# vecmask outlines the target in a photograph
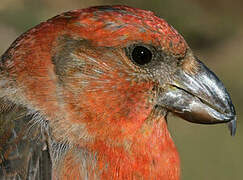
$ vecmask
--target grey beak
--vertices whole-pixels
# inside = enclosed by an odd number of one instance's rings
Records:
[[[160,95],[158,100],[158,104],[166,108],[173,113],[182,118],[190,122],[204,124],[228,123],[232,136],[234,136],[236,132],[236,115],[235,110],[230,97],[227,91],[222,83],[213,72],[208,69],[201,61],[197,60],[198,66],[198,70],[196,74],[192,75],[189,74],[180,69],[174,74],[175,80],[166,87]]]

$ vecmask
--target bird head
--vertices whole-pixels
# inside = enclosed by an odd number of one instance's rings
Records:
[[[41,113],[49,123],[55,138],[64,140],[81,145],[98,139],[104,141],[120,141],[132,136],[146,123],[155,118],[166,121],[166,115],[170,112],[188,121],[195,123],[207,124],[224,123],[229,122],[233,135],[235,131],[235,111],[229,95],[220,80],[202,62],[197,59],[181,35],[164,20],[155,16],[153,12],[122,6],[103,6],[67,12],[57,16],[37,26],[18,38],[2,57],[1,72],[2,82],[1,93],[10,101],[25,106],[33,111]]]

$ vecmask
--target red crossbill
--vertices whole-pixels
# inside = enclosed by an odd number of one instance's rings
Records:
[[[19,37],[1,57],[0,68],[0,179],[7,179],[144,179],[178,180],[180,176],[180,165],[178,153],[167,128],[166,117],[169,111],[191,122],[209,124],[229,122],[233,135],[236,131],[235,111],[228,93],[218,78],[202,62],[197,59],[181,35],[164,20],[155,16],[152,12],[124,6],[104,6],[66,12],[36,26]]]

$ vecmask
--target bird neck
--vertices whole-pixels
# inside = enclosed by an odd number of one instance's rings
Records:
[[[178,154],[167,128],[167,125],[164,119],[157,119],[144,123],[144,124],[139,131],[129,138],[116,144],[103,141],[96,141],[86,149],[85,158],[87,162],[78,162],[83,167],[77,166],[76,167],[74,162],[78,163],[77,159],[78,155],[74,156],[72,152],[66,156],[64,165],[65,164],[69,166],[64,168],[64,177],[70,178],[71,177],[84,177],[85,174],[90,179],[95,179],[99,177],[98,179],[151,179],[174,180],[178,180],[180,175],[180,164]]]

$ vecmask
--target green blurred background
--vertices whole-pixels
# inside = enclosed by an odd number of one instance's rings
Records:
[[[185,38],[197,56],[207,64],[220,78],[223,81],[229,92],[235,105],[238,119],[238,127],[236,137],[230,137],[226,125],[216,125],[208,126],[191,124],[172,116],[169,117],[169,128],[177,146],[181,157],[182,175],[182,180],[243,180],[243,126],[242,122],[243,118],[243,36],[243,2],[239,0],[230,1],[226,0],[145,0],[122,0],[118,1],[106,0],[0,0],[0,54],[2,54],[19,35],[28,29],[51,17],[64,11],[97,5],[118,4],[123,4],[153,11],[159,16],[164,18],[180,32]]]

